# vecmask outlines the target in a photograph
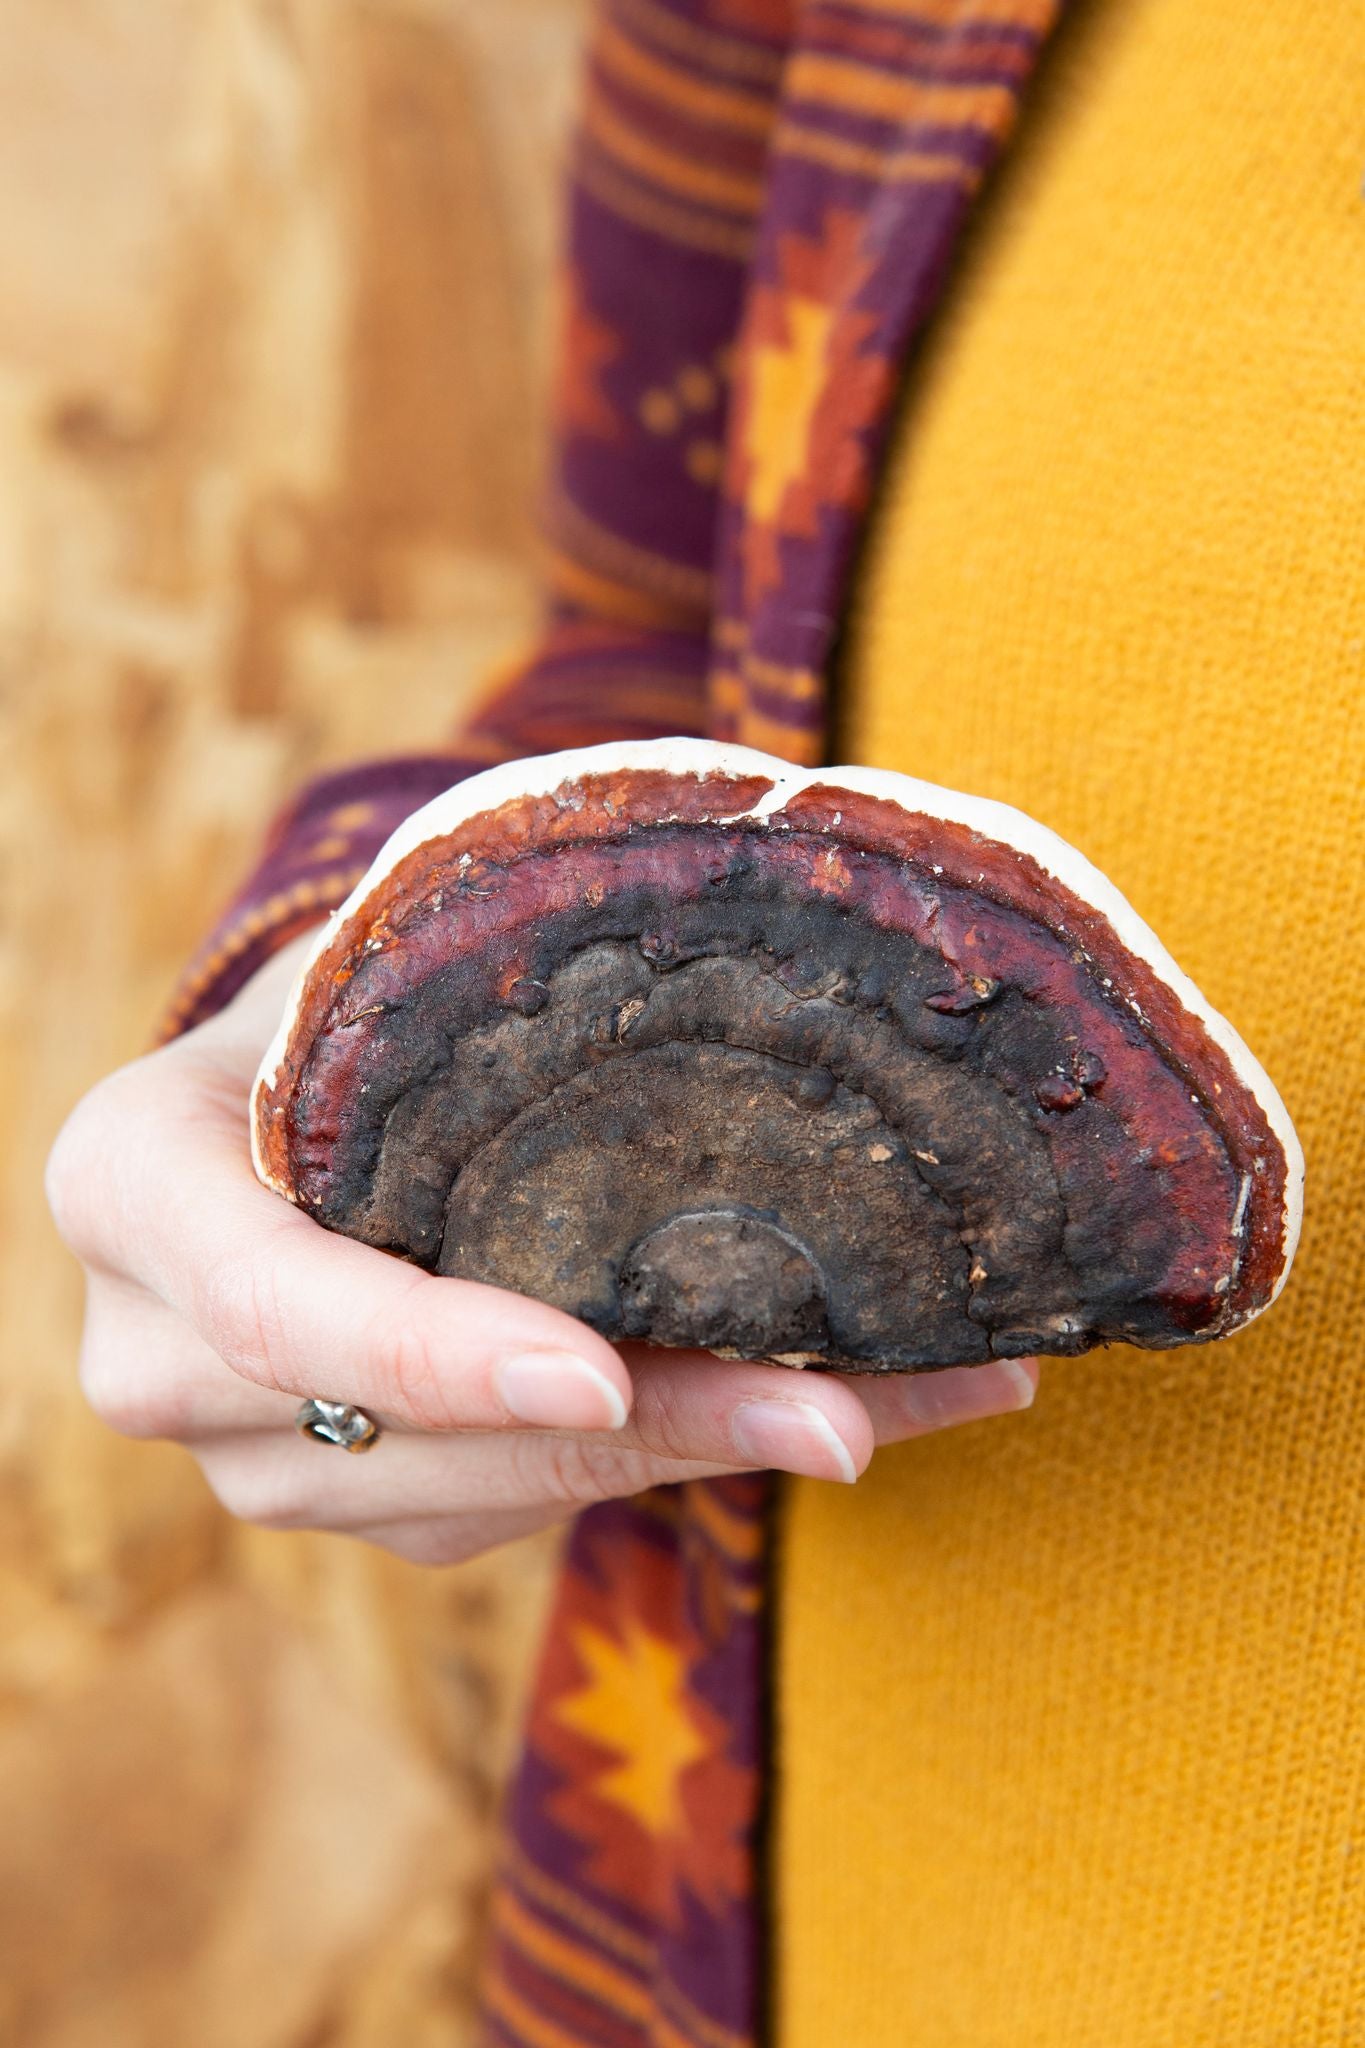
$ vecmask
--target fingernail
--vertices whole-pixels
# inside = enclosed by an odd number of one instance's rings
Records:
[[[917,1374],[905,1382],[904,1395],[908,1420],[925,1432],[1026,1409],[1034,1400],[1035,1382],[1020,1359],[1000,1359],[978,1366]]]
[[[580,1429],[620,1429],[627,1417],[627,1405],[619,1389],[594,1363],[570,1353],[543,1351],[515,1355],[501,1362],[496,1373],[497,1392],[510,1415],[519,1421],[542,1427]]]
[[[858,1476],[851,1453],[826,1416],[815,1405],[799,1400],[765,1399],[742,1402],[731,1417],[731,1437],[737,1453],[746,1464],[852,1484]]]

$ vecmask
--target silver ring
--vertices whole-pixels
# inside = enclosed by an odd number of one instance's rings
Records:
[[[337,1446],[355,1455],[373,1448],[381,1433],[381,1426],[361,1409],[352,1405],[311,1397],[300,1406],[295,1418],[295,1426],[298,1431],[316,1441]]]

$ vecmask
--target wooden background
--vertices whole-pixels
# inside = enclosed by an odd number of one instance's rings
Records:
[[[573,94],[579,0],[6,0],[0,22],[0,1062],[9,1109],[0,1240],[0,2042],[37,2048],[425,2048],[464,2042],[490,1828],[548,1568],[544,1545],[427,1576],[340,1541],[267,1535],[230,1526],[181,1452],[119,1441],[87,1416],[72,1385],[80,1285],[40,1206],[40,1166],[62,1114],[88,1083],[141,1048],[175,976],[282,795],[315,765],[426,741],[527,628],[534,608],[530,523],[555,230],[555,174]]]

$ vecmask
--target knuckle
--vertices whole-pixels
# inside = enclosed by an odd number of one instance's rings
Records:
[[[381,1326],[373,1330],[370,1354],[373,1359],[379,1408],[400,1417],[422,1431],[440,1432],[455,1429],[467,1419],[460,1414],[455,1380],[443,1356],[443,1341],[423,1307],[424,1291],[417,1285],[409,1296],[407,1313],[395,1319],[390,1309]]]
[[[522,1459],[531,1471],[522,1475],[526,1498],[535,1502],[575,1508],[612,1498],[632,1489],[625,1484],[621,1449],[615,1445],[590,1436],[549,1436],[526,1434],[515,1438]]]
[[[288,1391],[291,1365],[287,1316],[283,1305],[281,1276],[273,1261],[258,1257],[248,1262],[224,1258],[199,1278],[195,1322],[219,1356],[236,1371],[273,1390]]]
[[[641,1445],[651,1455],[671,1461],[690,1461],[706,1453],[698,1447],[695,1406],[683,1388],[659,1376],[651,1382],[647,1391],[638,1394],[634,1422]]]

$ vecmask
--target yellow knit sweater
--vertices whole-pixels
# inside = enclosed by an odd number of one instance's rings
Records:
[[[788,1496],[781,1604],[781,2048],[1299,2048],[1365,2042],[1365,1367],[1361,1341],[1365,1164],[1365,747],[1361,738],[1365,631],[1365,28],[1356,0],[1096,0],[1064,31],[915,380],[854,619],[840,752],[1017,803],[1059,830],[1105,867],[1262,1058],[1284,1093],[1308,1152],[1307,1224],[1299,1262],[1283,1301],[1248,1333],[1212,1349],[1052,1363],[1033,1412],[881,1453],[856,1491],[802,1482]]]

